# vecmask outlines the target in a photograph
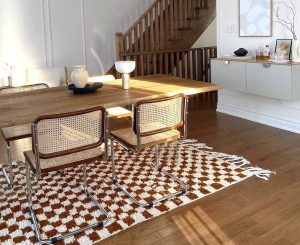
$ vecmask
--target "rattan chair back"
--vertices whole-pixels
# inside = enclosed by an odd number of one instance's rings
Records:
[[[185,94],[179,94],[174,96],[169,97],[138,102],[135,106],[134,115],[134,130],[135,134],[142,136],[148,136],[164,132],[181,127],[184,121],[185,101]]]
[[[0,89],[0,94],[9,94],[13,93],[24,92],[29,91],[43,89],[48,88],[50,87],[46,84],[42,84],[44,83],[41,84],[29,85],[17,87],[5,87]]]
[[[34,153],[42,158],[49,158],[61,156],[98,147],[104,142],[106,119],[106,109],[102,107],[97,107],[91,109],[69,113],[47,116],[42,116],[35,119],[32,124],[33,145]]]

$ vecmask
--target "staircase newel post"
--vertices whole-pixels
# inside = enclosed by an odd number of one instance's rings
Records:
[[[204,8],[207,9],[208,9],[208,0],[204,0]]]
[[[122,53],[124,53],[123,35],[123,33],[116,33],[115,36],[116,53],[116,61],[121,61],[122,59],[123,58],[119,55]],[[117,74],[117,78],[120,78],[121,76],[118,72]]]

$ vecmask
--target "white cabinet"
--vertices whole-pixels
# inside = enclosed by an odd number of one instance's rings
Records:
[[[292,100],[292,66],[275,65],[271,64],[271,65],[266,64],[252,63],[246,63],[246,67],[247,93],[253,94],[275,98],[285,100]]]
[[[212,83],[219,84],[224,88],[236,91],[263,96],[284,100],[291,101],[300,100],[300,64],[291,62],[284,64],[273,64],[275,63],[257,61],[254,59],[242,61],[218,59],[212,59],[211,63]]]
[[[241,92],[246,92],[246,68],[245,63],[241,62],[229,62],[227,65],[225,62],[218,60],[211,60],[211,67],[212,71],[211,75],[212,79],[212,83],[216,83],[221,85],[223,87],[231,90],[235,90]]]

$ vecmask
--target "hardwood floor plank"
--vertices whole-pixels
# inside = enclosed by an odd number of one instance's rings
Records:
[[[299,232],[300,228],[298,224],[297,227],[298,225],[298,229],[294,230],[295,231],[290,232],[286,235],[285,236],[285,240],[291,243],[292,244],[298,244],[300,243]]]
[[[296,203],[293,202],[285,205],[284,210],[280,210],[276,213],[269,217],[262,220],[259,224],[255,226],[251,229],[244,232],[235,237],[234,240],[237,244],[271,244],[284,237],[284,234],[288,231],[292,231],[298,228],[294,225],[300,220],[300,212],[299,208],[300,206],[300,202]],[[291,214],[293,211],[295,215]]]
[[[281,239],[277,241],[273,244],[271,245],[294,245],[298,243],[293,243],[289,241],[284,238]],[[300,240],[296,241],[299,242],[299,241]]]
[[[276,225],[276,227],[266,232],[262,235],[256,238],[251,244],[255,245],[264,244],[270,244],[275,243],[278,239],[279,238],[284,238],[285,235],[290,232],[297,231],[299,232],[299,226],[296,226],[299,224],[300,220],[300,204],[299,202],[296,206],[295,204],[291,210],[290,208],[284,213],[279,214],[280,220]],[[263,221],[266,222],[268,221]]]

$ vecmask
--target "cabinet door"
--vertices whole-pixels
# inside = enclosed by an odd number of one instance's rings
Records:
[[[237,62],[231,61],[227,64],[222,60],[211,60],[211,71],[212,83],[219,84],[223,88],[241,92],[246,92],[246,78],[245,63],[243,62]]]
[[[291,84],[292,80],[292,67],[285,65],[276,65],[272,64],[268,67],[264,67],[264,64],[252,63],[246,63],[247,83],[247,92],[253,94],[274,98],[285,100],[292,100],[292,88]]]

